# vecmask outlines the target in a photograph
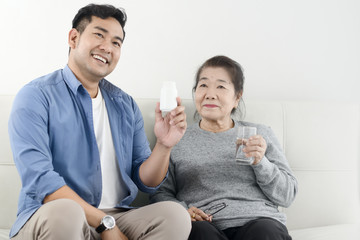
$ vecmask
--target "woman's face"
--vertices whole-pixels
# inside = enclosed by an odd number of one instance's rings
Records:
[[[202,70],[199,79],[195,92],[195,102],[196,108],[201,117],[206,120],[219,122],[220,121],[227,121],[231,119],[231,112],[233,108],[236,108],[240,99],[241,95],[236,96],[234,86],[229,75],[225,69],[221,67],[207,67]]]

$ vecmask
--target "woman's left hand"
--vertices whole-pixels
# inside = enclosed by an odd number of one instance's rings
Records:
[[[254,157],[254,160],[253,165],[255,165],[259,163],[264,156],[267,148],[267,145],[265,139],[260,135],[257,135],[250,137],[247,142],[245,147],[243,149],[244,154],[245,152],[246,157]]]

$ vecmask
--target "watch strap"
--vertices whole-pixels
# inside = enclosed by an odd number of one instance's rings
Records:
[[[96,228],[96,232],[101,233],[106,230],[106,228],[104,224],[102,223]]]

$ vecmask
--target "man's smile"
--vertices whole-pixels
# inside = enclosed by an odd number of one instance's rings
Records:
[[[93,57],[98,60],[104,63],[104,64],[108,63],[108,60],[106,58],[96,54],[92,54]]]

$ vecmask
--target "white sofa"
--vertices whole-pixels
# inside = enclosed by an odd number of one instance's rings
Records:
[[[271,126],[282,144],[287,157],[299,183],[299,191],[295,201],[288,209],[280,209],[288,214],[287,226],[294,240],[359,240],[359,214],[359,199],[360,193],[359,184],[359,154],[360,140],[359,133],[360,127],[359,112],[359,105],[353,104],[292,102],[247,102],[246,107],[246,116],[245,120],[265,124]],[[8,239],[9,230],[16,217],[18,195],[21,184],[17,171],[14,165],[8,139],[7,123],[13,97],[1,95],[0,100],[0,107],[2,111],[0,121],[0,194],[0,240]],[[145,123],[145,129],[152,147],[155,140],[153,131],[155,99],[136,99],[137,103],[142,111]],[[192,121],[194,109],[192,100],[184,100],[189,125]],[[133,205],[142,205],[147,203],[147,195],[140,194]]]

